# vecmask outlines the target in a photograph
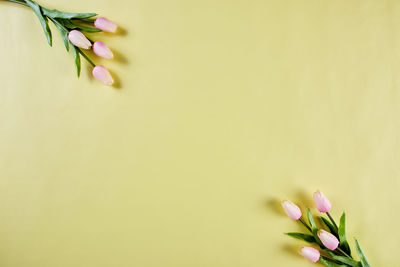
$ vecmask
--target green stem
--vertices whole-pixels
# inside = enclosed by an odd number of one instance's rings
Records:
[[[348,255],[348,254],[338,247],[337,250],[343,254],[345,256],[351,259],[354,259],[352,257]]]
[[[91,24],[95,22],[95,19],[74,19],[72,20],[76,20],[87,23],[91,23]]]
[[[93,67],[97,66],[87,57],[87,55],[83,53],[80,49],[81,48],[76,47],[77,51],[92,65]]]
[[[312,230],[311,229],[305,221],[301,218],[299,220],[312,234]]]
[[[68,33],[70,31],[62,25],[58,20],[51,17],[48,17],[53,23],[63,29]]]
[[[336,229],[337,231],[338,229],[338,227],[336,223],[328,211],[327,213],[326,213],[328,217]]]
[[[19,4],[23,5],[28,6],[25,2],[25,1],[11,0],[4,0],[6,1]]]

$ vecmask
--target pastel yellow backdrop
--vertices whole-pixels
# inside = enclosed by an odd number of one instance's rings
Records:
[[[115,61],[96,61],[110,68],[119,81],[115,88],[106,87],[91,79],[87,63],[80,79],[76,78],[72,56],[67,54],[55,28],[53,49],[48,46],[37,19],[28,8],[0,2],[0,121],[0,267],[85,267],[92,266],[179,267],[210,267],[313,266],[295,254],[297,247],[302,243],[284,236],[282,232],[302,229],[283,215],[278,205],[281,198],[289,198],[298,203],[310,205],[311,195],[315,189],[322,189],[334,203],[333,214],[338,217],[343,209],[347,211],[349,238],[358,237],[373,266],[397,267],[400,236],[398,232],[400,175],[400,2],[377,0],[340,1],[236,0],[87,0],[42,0],[40,4],[68,11],[95,11],[116,21],[124,30],[118,35],[101,34],[93,38],[104,40],[117,54]]]

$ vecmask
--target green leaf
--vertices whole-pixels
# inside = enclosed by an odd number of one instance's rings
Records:
[[[318,228],[316,224],[310,209],[309,207],[308,210],[307,215],[310,226],[311,226],[311,230],[315,240],[320,247],[322,248],[324,247],[317,234],[318,230]]]
[[[344,251],[350,255],[351,253],[350,247],[348,243],[346,237],[346,233],[345,220],[346,218],[345,213],[344,211],[340,219],[340,224],[338,230],[339,238],[340,242],[340,246],[344,249]]]
[[[285,234],[294,238],[299,239],[305,241],[309,243],[317,243],[314,238],[314,236],[306,234],[301,233],[289,232],[290,233],[285,233]]]
[[[80,31],[87,32],[101,32],[102,30],[96,28],[84,26],[82,25],[78,25],[73,23],[69,20],[65,19],[63,19],[61,20],[64,26],[70,29],[79,29]]]
[[[75,48],[78,52],[79,53],[85,58],[83,59],[86,59],[94,68],[95,66],[95,65],[91,59],[83,52],[82,51],[80,48],[76,47]]]
[[[348,257],[336,255],[334,252],[328,250],[327,252],[332,259],[337,261],[348,265],[354,267],[360,266],[360,262],[357,261],[353,259],[348,258]]]
[[[358,253],[360,258],[362,267],[371,267],[366,258],[357,240],[355,240],[357,253]]]
[[[96,19],[93,19],[89,18],[87,19],[79,19],[77,20],[81,22],[93,24],[94,23]]]
[[[313,217],[310,209],[308,209],[308,220],[310,224],[313,234],[315,230],[316,233],[318,230],[317,226]]]
[[[322,222],[329,228],[330,232],[338,237],[338,234],[335,227],[334,226],[330,221],[325,218],[321,216],[319,217]]]
[[[66,50],[69,51],[69,45],[70,43],[68,37],[68,30],[59,23],[56,19],[50,18],[53,22],[54,24],[58,29],[63,40]]]
[[[77,74],[78,78],[80,76],[81,66],[81,62],[79,52],[78,53],[77,49],[74,45],[70,44],[70,47],[74,57],[75,63]]]
[[[73,19],[84,19],[96,16],[98,14],[94,13],[76,13],[62,12],[55,9],[51,10],[44,8],[43,9],[43,14],[46,16],[54,18]]]
[[[47,18],[44,16],[43,16],[41,7],[35,2],[31,0],[25,0],[26,4],[33,9],[33,10],[37,16],[40,22],[46,37],[48,42],[51,47],[52,45],[52,35],[49,27]]]
[[[347,265],[338,264],[331,260],[323,257],[321,257],[320,260],[320,262],[326,266],[331,267],[340,267],[344,266],[344,267]]]

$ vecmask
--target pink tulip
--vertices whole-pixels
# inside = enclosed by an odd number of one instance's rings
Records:
[[[320,252],[316,249],[314,247],[306,246],[301,246],[298,252],[298,253],[309,261],[314,263],[318,261],[320,258]]]
[[[95,20],[94,25],[96,28],[100,29],[105,32],[108,32],[115,33],[117,29],[117,24],[116,24],[113,22],[104,17],[100,17]]]
[[[336,249],[337,248],[339,244],[339,240],[332,234],[322,229],[320,229],[317,233],[318,236],[321,241],[325,247],[332,251]]]
[[[302,214],[302,213],[299,207],[290,201],[288,200],[283,200],[281,204],[283,208],[288,216],[290,218],[293,220],[298,220],[301,218]]]
[[[90,48],[92,44],[91,43],[86,37],[86,36],[79,31],[77,30],[73,30],[69,32],[68,37],[68,38],[72,44],[83,49],[88,49]]]
[[[92,72],[93,76],[98,80],[105,84],[105,85],[110,86],[114,83],[114,81],[111,75],[107,69],[104,66],[98,65],[96,66],[95,66]]]
[[[318,191],[313,194],[314,201],[317,208],[320,212],[325,213],[329,212],[330,211],[332,206],[330,201],[329,200],[322,192]]]
[[[100,41],[96,41],[93,45],[93,51],[97,56],[102,57],[108,59],[112,59],[114,56],[112,52],[104,43]]]

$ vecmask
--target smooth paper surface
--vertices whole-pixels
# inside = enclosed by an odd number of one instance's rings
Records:
[[[353,237],[357,237],[372,266],[398,266],[400,190],[400,2],[377,0],[350,1],[190,0],[152,0],[112,1],[44,0],[38,2],[46,7],[75,12],[96,12],[118,23],[122,29],[118,34],[95,34],[92,39],[104,41],[114,52],[117,58],[109,62],[89,55],[97,63],[109,68],[117,81],[116,87],[106,87],[92,78],[90,66],[84,62],[80,79],[76,77],[72,55],[65,51],[61,38],[53,25],[54,44],[50,49],[34,12],[25,7],[0,1],[0,267],[218,267],[313,266],[297,254],[297,248],[304,243],[282,234],[303,229],[286,217],[280,207],[280,199],[288,199],[313,208],[312,193],[319,188],[330,198],[336,218],[346,210],[348,241],[353,245]]]

